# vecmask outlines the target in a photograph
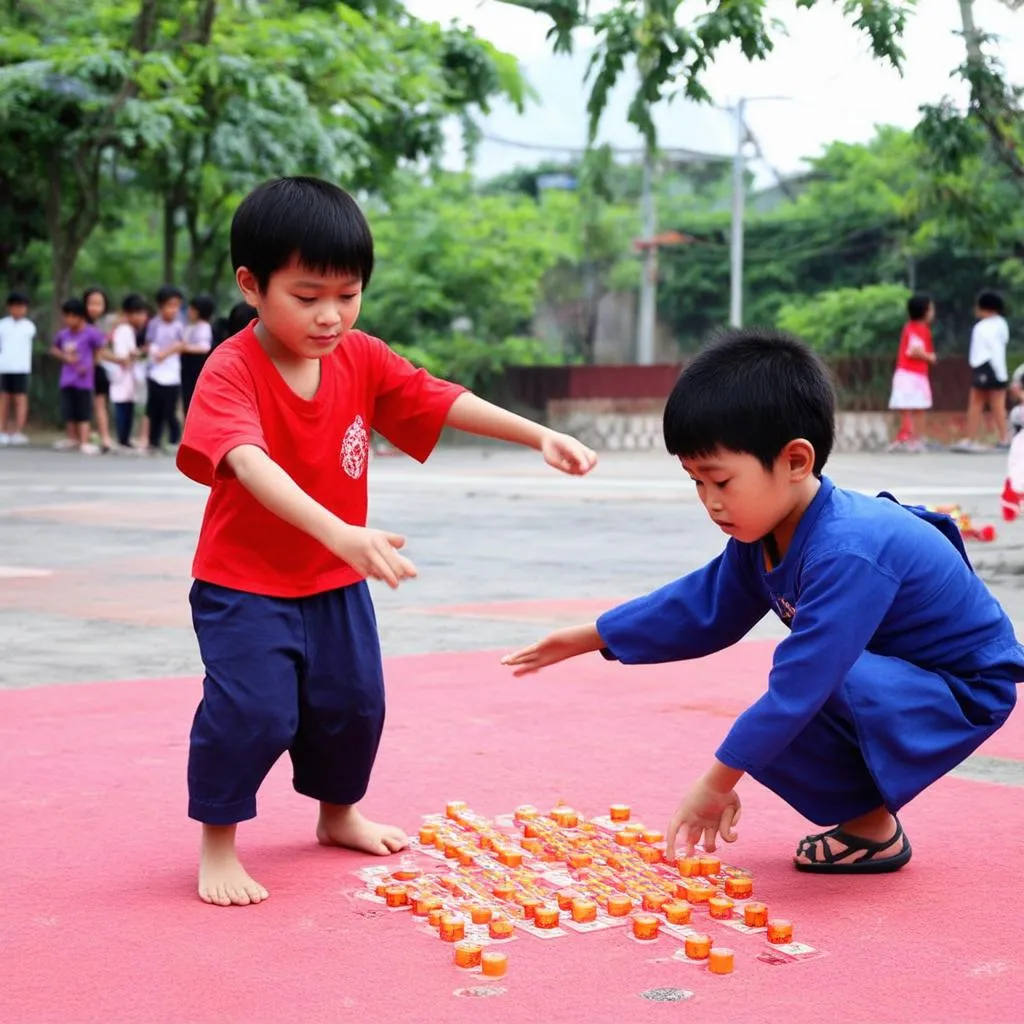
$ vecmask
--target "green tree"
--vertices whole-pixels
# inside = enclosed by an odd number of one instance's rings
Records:
[[[635,59],[641,78],[629,108],[628,119],[640,132],[651,151],[658,145],[652,112],[658,103],[681,93],[692,100],[705,101],[710,98],[701,79],[721,48],[736,43],[749,61],[764,59],[773,49],[772,33],[780,27],[768,14],[764,0],[732,0],[708,6],[688,22],[682,20],[695,7],[684,0],[617,0],[610,9],[591,16],[589,0],[500,0],[506,3],[548,15],[553,23],[549,33],[555,52],[572,52],[574,32],[583,27],[591,29],[597,41],[587,73],[591,86],[587,105],[590,139],[595,137],[610,94],[630,59]],[[842,0],[843,10],[856,28],[867,36],[874,54],[900,68],[903,57],[900,42],[909,12],[916,0]],[[796,8],[813,8],[819,0],[793,0]]]

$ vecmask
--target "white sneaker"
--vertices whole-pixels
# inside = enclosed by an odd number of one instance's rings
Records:
[[[95,444],[89,442],[80,446],[80,451],[82,455],[92,456],[99,455],[101,451],[100,447]]]
[[[0,446],[8,446],[11,442],[10,436],[5,433],[0,433]]]
[[[29,438],[24,434],[19,432],[9,436],[9,442],[11,446],[24,446],[29,444]]]
[[[67,451],[79,448],[78,443],[67,438],[63,438],[54,443],[53,448],[58,451]]]

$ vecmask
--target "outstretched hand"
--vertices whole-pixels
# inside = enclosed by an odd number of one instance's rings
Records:
[[[604,645],[595,624],[560,629],[542,640],[502,658],[501,663],[514,669],[513,675],[518,677],[537,672],[541,669],[578,655],[598,650]]]
[[[571,436],[553,431],[547,431],[541,445],[541,452],[548,465],[570,475],[586,475],[597,463],[596,453]]]
[[[733,789],[723,793],[712,789],[703,778],[684,796],[671,820],[666,835],[666,859],[673,862],[677,855],[676,849],[677,837],[685,844],[685,856],[691,856],[697,843],[702,840],[705,851],[714,852],[718,838],[727,843],[735,842],[737,835],[735,827],[741,817],[741,803],[738,795]]]

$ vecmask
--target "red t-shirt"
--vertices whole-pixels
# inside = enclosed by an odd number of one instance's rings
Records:
[[[336,350],[322,361],[320,386],[312,400],[303,399],[289,387],[255,337],[254,323],[212,351],[199,378],[186,421],[176,465],[186,476],[211,488],[193,565],[194,579],[266,596],[301,597],[349,585],[363,577],[314,539],[266,510],[238,481],[224,460],[228,452],[241,445],[254,445],[264,450],[307,494],[351,525],[367,525],[367,468],[371,427],[415,459],[423,462],[435,447],[453,401],[466,389],[435,378],[401,358],[378,339],[357,331],[349,332]]]
[[[930,327],[926,323],[919,321],[909,321],[904,326],[901,337],[896,368],[902,370],[927,376],[929,372],[929,363],[908,354],[912,339],[917,338],[926,353],[933,353],[934,349]]]

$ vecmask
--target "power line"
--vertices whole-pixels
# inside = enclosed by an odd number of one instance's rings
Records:
[[[570,146],[566,145],[558,146],[510,139],[500,136],[485,133],[480,136],[483,140],[507,147],[539,152],[564,153],[583,156],[588,152],[587,147]],[[695,162],[716,162],[727,163],[732,159],[729,155],[709,153],[682,147],[658,147],[658,153],[668,155],[687,158]],[[621,155],[644,156],[647,149],[640,147],[604,146],[612,152]]]

